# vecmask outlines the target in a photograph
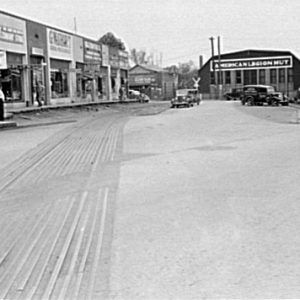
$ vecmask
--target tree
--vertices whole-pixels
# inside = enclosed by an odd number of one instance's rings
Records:
[[[126,49],[125,45],[121,39],[116,38],[114,34],[110,32],[107,33],[101,37],[98,41],[102,43],[103,44],[113,47],[118,48],[120,50],[126,50]]]
[[[146,56],[146,51],[142,50],[138,50],[134,48],[130,50],[130,53],[132,61],[136,64],[148,64],[149,61]]]
[[[178,70],[178,87],[179,89],[188,88],[194,88],[194,83],[193,78],[197,78],[198,76],[198,72],[197,68],[194,63],[194,62],[190,60],[189,62],[183,63],[179,63]]]

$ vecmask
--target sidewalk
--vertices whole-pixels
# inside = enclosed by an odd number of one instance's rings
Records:
[[[40,106],[35,106],[15,108],[6,108],[5,115],[5,121],[0,121],[0,130],[3,129],[21,128],[26,127],[44,125],[50,125],[64,123],[76,122],[76,119],[72,113],[67,114],[66,111],[67,109],[78,108],[78,109],[92,107],[103,106],[126,103],[133,103],[138,101],[129,99],[124,102],[120,102],[119,100],[108,101],[98,102],[81,102],[62,104],[48,105]],[[57,111],[61,110],[61,112]]]

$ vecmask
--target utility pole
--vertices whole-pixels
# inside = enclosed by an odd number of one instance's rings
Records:
[[[214,38],[212,37],[208,38],[211,40],[211,44],[212,56],[212,65],[213,67],[214,81],[215,86],[217,83],[217,79],[215,67],[214,51]]]
[[[74,17],[74,32],[77,33],[77,24],[76,17]]]
[[[219,94],[219,99],[221,99],[222,89],[222,85],[223,81],[222,77],[221,62],[220,45],[220,36],[218,36],[218,80],[219,84],[218,88]]]

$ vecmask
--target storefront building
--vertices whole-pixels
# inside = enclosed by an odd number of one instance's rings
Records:
[[[40,85],[42,88],[40,97],[43,104],[48,104],[50,100],[50,94],[46,92],[49,88],[49,79],[47,71],[46,73],[47,50],[46,27],[38,23],[30,21],[26,21],[27,35],[27,42],[29,58],[29,62],[28,66],[29,72],[29,94],[30,96],[28,105],[37,105],[38,89]]]
[[[75,93],[72,82],[76,81],[75,76],[75,72],[70,71],[75,69],[75,64],[73,60],[73,36],[67,33],[50,28],[47,28],[48,56],[48,60],[47,64],[51,68],[48,68],[48,72],[50,80],[50,91],[51,103],[55,104],[58,103],[64,103],[71,102],[71,100],[75,98]]]
[[[83,45],[84,51],[84,68],[83,73],[82,84],[83,98],[87,98],[89,102],[90,101],[96,101],[101,100],[103,87],[102,82],[101,72],[102,58],[102,49],[101,44],[90,40],[84,39]]]
[[[112,99],[114,100],[118,100],[119,98],[119,91],[121,87],[120,76],[119,54],[119,50],[118,49],[113,47],[109,47],[109,59],[110,71],[111,87],[111,91]]]
[[[76,82],[72,81],[73,86],[73,90],[76,91],[74,97],[75,95],[75,99],[73,99],[74,102],[78,102],[82,101],[84,92],[83,85],[84,62],[83,53],[83,38],[79,36],[73,36],[73,57],[75,64],[75,69],[71,69],[71,74],[72,72],[74,73],[75,71],[75,81]]]
[[[27,43],[26,28],[26,21],[19,19],[7,14],[0,13],[0,81],[2,86],[2,90],[6,98],[6,102],[9,107],[24,106],[29,97],[28,67]]]
[[[112,99],[111,90],[111,71],[109,61],[109,47],[106,45],[101,44],[102,50],[102,64],[101,68],[102,84],[102,99],[107,101]]]
[[[224,54],[219,57],[214,55],[200,70],[198,74],[201,79],[199,83],[199,90],[202,94],[204,98],[216,99],[219,95],[231,90],[233,88],[241,88],[245,85],[254,84],[271,85],[278,91],[282,92],[292,97],[295,96],[297,90],[300,86],[300,61],[291,52],[287,51],[248,50]]]
[[[129,88],[135,90],[139,91],[146,94],[152,99],[158,99],[169,100],[173,98],[176,92],[178,84],[178,79],[177,75],[170,72],[161,68],[155,66],[141,65],[137,65],[129,70]]]
[[[128,53],[102,44],[97,41],[53,27],[0,11],[0,80],[5,97],[6,105],[9,108],[41,105],[62,104],[73,102],[118,100],[120,87],[128,87]]]
[[[120,83],[122,88],[124,88],[126,94],[128,94],[129,87],[128,83],[128,79],[129,61],[129,57],[128,52],[121,50],[119,50],[119,57],[120,75]]]

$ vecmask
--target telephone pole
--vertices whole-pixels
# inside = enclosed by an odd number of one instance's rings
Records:
[[[218,36],[218,80],[219,84],[218,88],[219,94],[219,98],[221,101],[222,93],[222,85],[223,81],[222,74],[221,65],[221,61],[220,44],[220,36]]]
[[[214,50],[214,37],[211,37],[209,38],[211,42],[212,58],[213,73],[214,75],[214,84],[217,85],[218,83],[216,74],[215,65]]]

